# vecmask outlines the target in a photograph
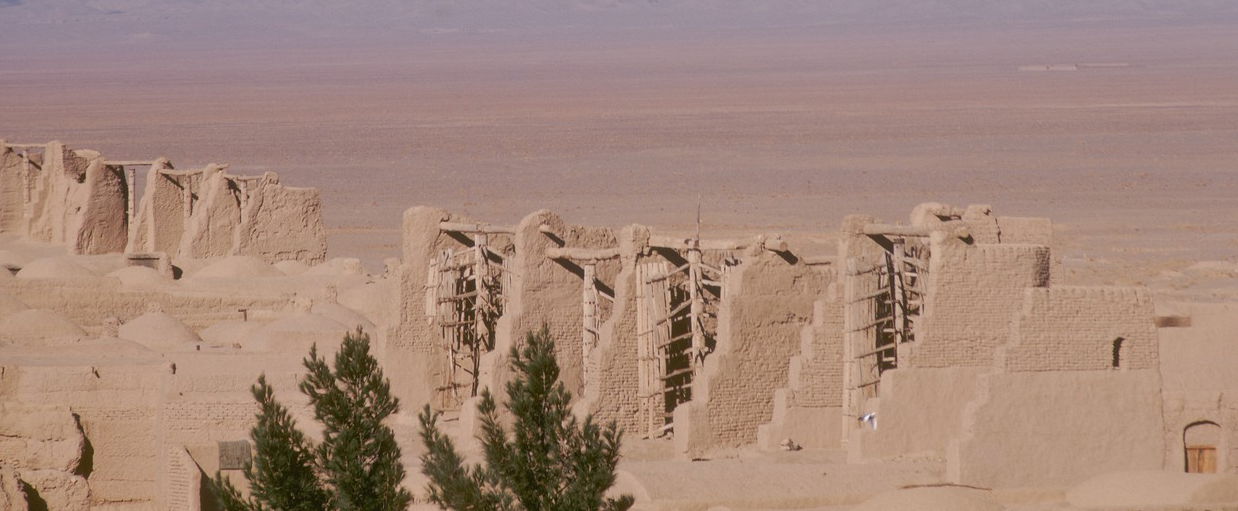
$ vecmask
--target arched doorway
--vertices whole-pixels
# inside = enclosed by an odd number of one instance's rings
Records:
[[[1185,459],[1185,471],[1189,473],[1215,473],[1219,471],[1220,460],[1219,455],[1222,436],[1222,431],[1219,425],[1210,421],[1200,421],[1191,424],[1185,428],[1183,436]]]

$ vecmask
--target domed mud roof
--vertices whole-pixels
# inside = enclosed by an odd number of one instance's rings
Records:
[[[108,273],[107,276],[117,278],[124,286],[131,287],[156,287],[167,284],[171,281],[154,269],[142,266],[129,266]]]
[[[284,274],[290,276],[300,275],[308,271],[311,267],[302,262],[294,260],[277,261],[273,266]]]
[[[26,304],[9,294],[8,293],[0,292],[0,319],[18,312],[28,310],[29,308]]]
[[[316,303],[311,309],[311,313],[328,318],[341,324],[350,330],[354,329],[360,326],[363,330],[372,334],[376,328],[373,322],[360,313],[348,307],[335,303]]]
[[[285,276],[282,272],[258,258],[250,256],[242,256],[238,255],[223,258],[199,270],[191,276],[195,279],[238,279]]]
[[[157,311],[147,313],[122,324],[119,329],[119,336],[125,339],[132,340],[150,348],[158,350],[181,349],[191,348],[195,345],[201,343],[202,339],[181,321],[166,313]]]
[[[94,278],[98,276],[95,272],[76,262],[66,257],[54,257],[34,260],[23,266],[17,274],[17,278],[30,279],[65,279]]]
[[[1201,474],[1160,471],[1125,471],[1098,475],[1070,489],[1065,496],[1069,504],[1079,509],[1131,509],[1208,508],[1222,504],[1238,504],[1238,474]]]
[[[987,491],[958,487],[944,486],[940,487],[923,487],[895,490],[877,495],[852,509],[855,511],[904,511],[908,510],[929,511],[1001,511],[1005,507],[992,501]]]
[[[29,309],[11,314],[0,320],[0,343],[21,345],[44,343],[50,341],[67,341],[74,342],[87,336],[86,332],[61,313],[44,309]]]

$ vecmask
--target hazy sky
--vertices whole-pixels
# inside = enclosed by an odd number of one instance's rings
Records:
[[[257,47],[273,42],[292,44],[338,44],[394,41],[451,34],[506,34],[525,37],[565,36],[624,36],[633,32],[672,33],[693,30],[769,29],[815,27],[840,30],[860,26],[878,26],[894,30],[963,25],[1126,23],[1226,23],[1238,20],[1238,2],[1227,0],[765,0],[338,0],[0,0],[0,48],[8,51],[194,47],[208,46]]]

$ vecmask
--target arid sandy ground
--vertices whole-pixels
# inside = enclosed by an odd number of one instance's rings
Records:
[[[246,173],[277,169],[286,183],[322,188],[334,255],[361,255],[372,265],[397,252],[400,212],[422,202],[462,211],[488,221],[509,222],[536,208],[553,208],[574,222],[608,224],[639,222],[670,230],[688,230],[701,197],[705,236],[748,231],[799,233],[800,242],[825,248],[844,213],[863,212],[899,220],[916,202],[991,203],[1000,214],[1049,216],[1060,226],[1059,252],[1066,262],[1064,282],[1159,282],[1196,260],[1233,260],[1238,251],[1238,37],[1233,26],[1073,26],[911,32],[820,29],[715,32],[583,41],[446,35],[399,47],[273,48],[267,50],[110,52],[106,55],[5,54],[0,59],[0,136],[23,141],[61,140],[123,159],[166,155],[182,168],[221,160]],[[1126,66],[1057,72],[1019,72],[1020,65],[1122,63]]]

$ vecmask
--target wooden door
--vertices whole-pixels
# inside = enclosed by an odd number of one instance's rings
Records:
[[[1186,451],[1187,473],[1216,473],[1217,467],[1217,451],[1215,446],[1187,446]]]

